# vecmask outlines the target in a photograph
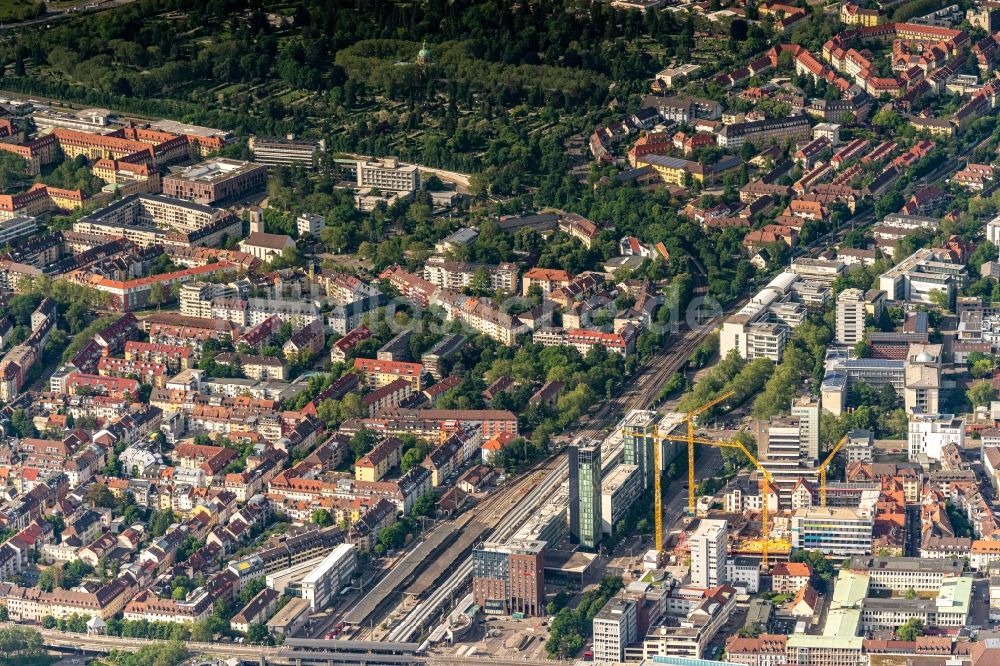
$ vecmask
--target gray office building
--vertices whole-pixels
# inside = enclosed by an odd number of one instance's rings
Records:
[[[569,499],[570,541],[589,549],[596,549],[602,537],[602,521],[601,502],[602,496],[601,441],[580,437],[568,447],[569,463]]]
[[[653,487],[654,479],[654,430],[659,416],[655,411],[643,410],[632,410],[625,418],[622,423],[623,453],[623,464],[634,465],[639,467],[644,490]],[[672,443],[668,443],[672,453]]]

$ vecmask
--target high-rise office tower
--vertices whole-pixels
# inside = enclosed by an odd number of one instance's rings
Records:
[[[569,465],[569,499],[570,541],[589,549],[596,549],[602,536],[601,493],[601,441],[580,437],[568,447]]]

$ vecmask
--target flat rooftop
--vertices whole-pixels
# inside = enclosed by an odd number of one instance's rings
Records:
[[[177,121],[164,119],[156,122],[149,125],[153,128],[168,132],[192,136],[213,137],[227,137],[232,136],[230,132],[223,130],[194,125],[183,123]]]
[[[876,571],[881,570],[915,572],[926,572],[959,575],[964,568],[963,560],[956,558],[930,558],[908,557],[878,557],[856,556],[851,558],[849,568],[858,571]]]
[[[213,183],[246,173],[255,169],[265,167],[252,162],[234,160],[223,158],[216,158],[186,168],[168,176],[169,178],[173,178],[206,183]]]

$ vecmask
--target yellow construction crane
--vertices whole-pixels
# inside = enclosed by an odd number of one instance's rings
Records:
[[[827,504],[826,481],[827,469],[831,463],[834,457],[848,440],[848,436],[846,434],[832,449],[824,461],[819,465],[821,502],[821,506],[825,509]]]
[[[653,431],[654,446],[653,457],[654,481],[655,541],[657,551],[662,553],[663,541],[661,465],[660,458],[660,440],[669,438],[660,436],[658,424],[654,424]],[[694,514],[695,507],[694,488],[694,432],[693,419],[707,410],[732,396],[734,392],[730,391],[699,407],[686,415],[688,435],[683,441],[688,441],[689,512],[690,516]],[[638,429],[632,429],[629,434],[636,437],[645,437],[645,433]]]
[[[690,446],[697,444],[727,448],[734,448],[740,450],[763,476],[764,480],[762,487],[762,533],[761,537],[762,545],[762,565],[765,569],[768,565],[769,521],[768,495],[773,479],[769,471],[764,467],[747,447],[740,440],[727,441],[713,440],[702,438],[697,438],[690,434],[686,437],[678,435],[671,435],[667,434],[660,438],[672,441],[687,441]],[[661,519],[658,513],[656,518]]]
[[[694,445],[695,441],[694,430],[694,420],[702,413],[726,400],[734,395],[734,391],[728,391],[690,412],[686,416],[687,428],[688,458],[688,514],[692,517],[695,513],[694,470]]]

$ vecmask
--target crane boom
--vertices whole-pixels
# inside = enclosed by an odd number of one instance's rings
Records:
[[[723,394],[700,406],[688,413],[688,417],[695,417],[735,395],[735,391],[731,390]]]
[[[841,449],[848,440],[848,436],[844,435],[834,446],[824,461],[819,465],[821,504],[824,509],[827,504],[826,482],[827,470],[837,452]]]
[[[768,564],[769,522],[769,514],[768,497],[773,478],[770,472],[763,466],[752,452],[740,440],[727,441],[713,440],[705,438],[700,438],[690,435],[686,438],[682,436],[666,434],[661,438],[673,441],[687,441],[690,445],[697,444],[713,446],[724,448],[732,448],[740,450],[763,476],[764,480],[762,484],[762,510],[761,514],[762,520],[762,566],[766,568]]]
[[[688,446],[688,515],[692,517],[695,513],[694,468],[695,464],[694,457],[694,419],[701,414],[731,397],[736,393],[733,391],[727,391],[693,410],[686,415]]]

